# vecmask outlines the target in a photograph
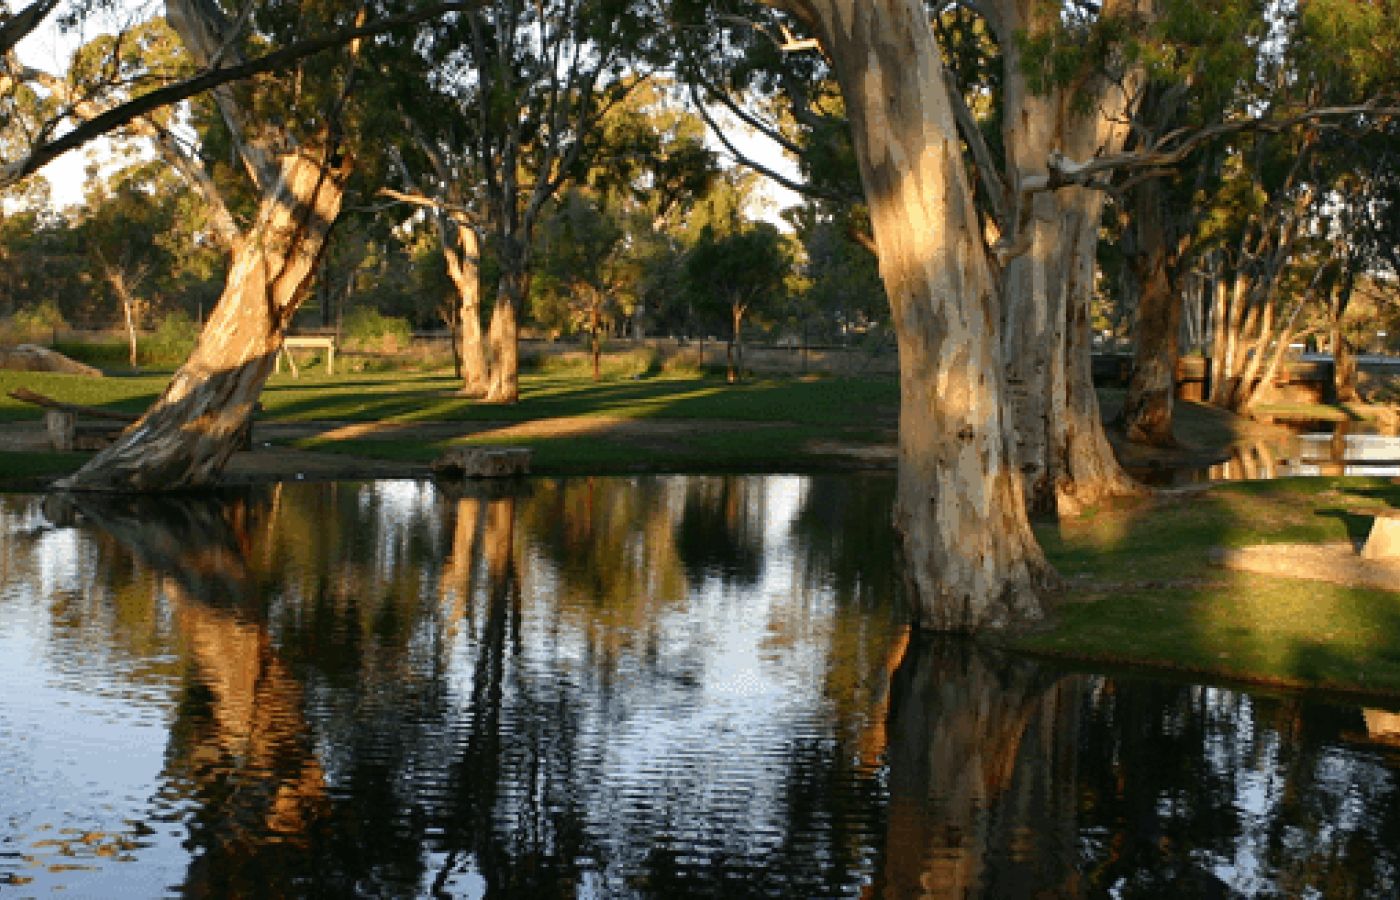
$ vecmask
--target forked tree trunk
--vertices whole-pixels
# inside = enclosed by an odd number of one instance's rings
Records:
[[[278,175],[260,204],[257,222],[236,251],[223,294],[200,335],[197,346],[154,405],[113,444],[56,486],[68,490],[165,491],[205,486],[214,482],[235,450],[283,340],[285,329],[306,293],[339,208],[350,166],[348,159],[335,168],[320,155],[304,151],[281,159]]]
[[[489,377],[481,323],[480,256],[480,241],[474,228],[459,223],[455,228],[457,239],[455,247],[450,237],[450,229],[445,222],[440,229],[448,273],[457,293],[456,326],[454,355],[460,361],[462,384],[461,393],[465,396],[480,397],[488,393]]]
[[[1038,590],[1054,576],[1029,527],[1021,484],[1007,446],[1003,406],[1004,376],[995,335],[1000,312],[944,81],[943,67],[922,0],[810,0],[781,5],[801,15],[816,32],[833,62],[847,105],[883,279],[890,299],[900,348],[901,414],[896,522],[902,539],[906,578],[923,628],[966,632],[1006,626],[1041,616]]]

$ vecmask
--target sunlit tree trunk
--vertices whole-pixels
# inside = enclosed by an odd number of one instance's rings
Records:
[[[272,366],[294,312],[308,291],[328,235],[339,212],[345,182],[351,168],[347,160],[326,160],[324,151],[304,151],[281,159],[278,175],[260,204],[257,222],[237,248],[225,288],[192,353],[154,405],[114,443],[57,486],[72,490],[163,491],[213,484],[234,451]]]
[[[1004,378],[996,335],[1001,309],[979,229],[940,58],[921,0],[808,0],[773,4],[799,15],[817,34],[832,62],[846,100],[883,279],[889,296],[900,349],[901,415],[896,522],[902,538],[906,577],[922,626],[933,629],[970,631],[1007,625],[1041,616],[1038,590],[1052,575],[1029,527],[1020,480],[1005,441]]]
[[[1360,399],[1358,388],[1358,367],[1354,349],[1347,337],[1344,328],[1344,321],[1355,286],[1355,262],[1349,255],[1345,262],[1340,284],[1331,304],[1331,318],[1330,341],[1334,364],[1333,376],[1335,394],[1337,402],[1354,402]]]
[[[519,398],[519,370],[517,304],[514,298],[517,294],[523,295],[523,287],[510,284],[510,276],[503,275],[492,313],[487,335],[489,376],[485,401],[495,403],[516,403]]]
[[[476,230],[468,225],[459,223],[453,229],[444,223],[440,230],[449,277],[456,291],[457,301],[455,313],[455,356],[460,362],[463,396],[483,397],[489,389],[489,376],[481,326],[480,241]],[[450,234],[454,229],[457,235],[455,245]]]

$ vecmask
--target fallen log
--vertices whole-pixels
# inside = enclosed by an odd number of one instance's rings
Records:
[[[128,423],[136,421],[139,416],[99,408],[63,402],[20,386],[8,392],[9,396],[15,399],[48,409],[58,410],[91,417],[108,419]]]

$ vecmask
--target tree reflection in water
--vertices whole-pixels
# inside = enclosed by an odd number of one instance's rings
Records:
[[[896,596],[887,478],[539,479],[521,494],[411,484],[251,489],[217,499],[77,499],[79,548],[106,589],[53,595],[45,666],[88,653],[83,679],[132,705],[168,701],[164,769],[149,787],[149,823],[181,826],[182,846],[142,840],[139,822],[116,855],[84,857],[106,886],[141,885],[146,867],[185,869],[178,891],[192,895],[475,896],[1205,896],[1220,892],[1393,897],[1400,832],[1393,715],[1166,682],[1062,673],[982,646],[908,636]],[[48,584],[29,541],[0,528],[7,584],[0,610]],[[0,882],[34,876],[32,865],[0,854]],[[44,887],[91,884],[55,866]],[[22,501],[0,499],[2,522],[20,522]],[[21,848],[45,841],[38,831],[1,838]],[[0,779],[30,770],[0,758]],[[83,724],[95,742],[107,734],[97,721]]]

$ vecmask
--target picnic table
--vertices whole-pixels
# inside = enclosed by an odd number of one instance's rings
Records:
[[[332,335],[289,335],[284,338],[282,346],[275,360],[274,371],[280,373],[282,357],[286,358],[293,377],[300,377],[294,360],[290,353],[291,349],[314,349],[323,350],[326,354],[327,374],[333,374],[336,348],[336,338]]]

